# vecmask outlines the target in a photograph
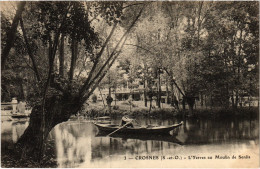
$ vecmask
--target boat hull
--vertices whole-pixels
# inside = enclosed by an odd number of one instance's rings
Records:
[[[15,118],[27,118],[29,116],[27,115],[13,115],[10,117]]]
[[[21,113],[15,113],[10,116],[13,118],[25,118],[29,117],[29,114]]]
[[[130,127],[126,127],[119,129],[121,126],[116,125],[112,125],[104,124],[94,123],[97,128],[98,128],[100,132],[104,132],[109,133],[114,131],[117,130],[119,130],[115,132],[117,133],[126,134],[167,134],[171,131],[177,128],[182,125],[182,121],[181,123],[167,126],[155,127],[133,127],[135,128]]]

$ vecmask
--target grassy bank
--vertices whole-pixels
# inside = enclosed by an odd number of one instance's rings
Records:
[[[16,152],[13,146],[14,145],[6,146],[10,148],[3,148],[2,146],[1,153],[1,167],[4,168],[57,168],[57,162],[56,158],[55,149],[52,148],[55,147],[54,142],[46,142],[45,147],[45,154],[44,154],[42,159],[41,162],[38,162],[33,159],[29,157],[25,157],[21,158],[18,152]]]
[[[89,103],[89,105],[86,105],[84,111],[82,111],[82,115],[90,117],[111,116],[111,117],[116,116],[122,116],[126,113],[133,116],[147,116],[157,118],[181,117],[194,118],[234,118],[232,117],[240,118],[238,117],[245,118],[258,118],[259,114],[258,107],[247,107],[231,108],[233,107],[225,108],[218,107],[208,108],[201,108],[194,109],[192,114],[186,107],[186,111],[181,109],[179,111],[167,104],[163,104],[161,108],[157,108],[153,107],[149,113],[149,103],[147,107],[144,106],[143,102],[139,101],[133,102],[130,109],[130,103],[125,101],[121,101],[116,103],[118,105],[112,105],[111,113],[109,113],[108,107],[103,105],[104,104],[99,102],[97,103]],[[157,105],[154,102],[153,105]]]

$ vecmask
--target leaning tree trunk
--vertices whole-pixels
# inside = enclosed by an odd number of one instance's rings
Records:
[[[24,159],[30,158],[36,161],[40,161],[43,153],[42,151],[42,146],[46,140],[50,132],[56,125],[60,123],[68,120],[72,114],[76,114],[80,107],[78,99],[71,97],[73,96],[66,96],[61,97],[57,96],[53,96],[46,100],[45,108],[46,112],[45,119],[45,126],[44,130],[41,129],[41,125],[42,121],[41,117],[42,106],[40,105],[34,107],[30,116],[30,120],[29,125],[26,129],[24,133],[20,138],[16,144],[15,148],[19,155]],[[44,133],[41,132],[44,131]]]
[[[11,27],[7,33],[7,37],[6,44],[3,50],[2,49],[1,62],[1,70],[3,70],[5,66],[7,58],[11,49],[13,46],[15,40],[17,29],[19,22],[20,19],[22,15],[23,10],[24,12],[26,2],[24,1],[21,2],[20,1],[17,7],[18,8],[17,10],[11,26]]]

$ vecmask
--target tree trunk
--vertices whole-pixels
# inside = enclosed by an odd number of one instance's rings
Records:
[[[23,100],[25,99],[24,90],[23,86],[23,82],[21,80],[20,85],[20,99]]]
[[[104,107],[105,108],[106,107],[104,99],[101,91],[99,87],[98,87],[102,100]]]
[[[56,125],[60,123],[68,120],[72,114],[76,114],[80,106],[77,98],[72,99],[70,95],[61,97],[53,96],[46,100],[45,109],[46,113],[44,123],[45,121],[45,126],[44,130],[41,129],[42,123],[41,115],[42,113],[42,106],[39,105],[34,107],[30,116],[30,120],[29,125],[26,129],[24,133],[17,142],[15,147],[17,152],[24,159],[31,158],[36,161],[40,161],[42,157],[44,149],[42,149],[43,145],[47,138],[49,133]],[[41,132],[44,131],[44,133]]]
[[[147,102],[148,102],[147,98],[148,94],[147,95],[148,84],[148,80],[147,75],[148,77],[147,73],[148,74],[147,64],[144,60],[144,103],[146,108],[147,106]]]
[[[170,104],[170,94],[168,85],[170,84],[168,84],[169,82],[167,77],[166,84],[166,103],[169,104]]]
[[[75,38],[76,37],[72,38],[72,43],[71,52],[72,50],[71,64],[70,68],[69,77],[70,82],[72,82],[74,74],[74,72],[76,64],[77,59],[78,47],[78,43]]]
[[[152,106],[152,98],[150,98],[150,106],[148,114],[149,113],[150,114]]]
[[[193,110],[195,102],[195,98],[193,97],[186,97],[186,100],[189,107],[189,111],[192,115],[193,114]]]
[[[171,83],[170,85],[171,89],[171,106],[175,107],[174,106],[174,97],[175,97],[174,93],[174,89],[173,85],[175,84]]]
[[[157,104],[158,108],[161,108],[161,88],[160,75],[160,69],[158,69],[158,91],[157,100]]]
[[[232,107],[234,108],[235,107],[234,96],[232,93],[231,99],[232,103]]]
[[[108,94],[109,98],[112,98],[111,93],[111,80],[110,73],[108,77],[109,83],[109,93]],[[111,103],[113,103],[109,101],[108,104],[109,112],[111,115]]]
[[[116,104],[116,98],[117,100],[116,95],[116,86],[114,89],[115,101],[114,99],[115,102],[115,106]]]
[[[189,112],[192,116],[193,112],[193,105],[188,104],[189,110]]]
[[[213,98],[211,93],[210,100],[211,103],[210,106],[211,111],[213,107]]]
[[[146,80],[144,80],[144,104],[146,108],[147,106],[147,97],[146,84]]]
[[[201,105],[200,103],[201,107],[203,107],[203,103],[204,99],[203,98],[203,94],[201,92]]]
[[[208,102],[207,101],[207,95],[205,95],[205,105],[207,111]]]
[[[111,102],[108,102],[109,113],[111,114]],[[109,86],[109,97],[111,98],[111,87]],[[110,85],[110,82],[109,82],[109,85]],[[110,78],[109,78],[110,79]],[[110,80],[109,81],[110,81]]]
[[[7,34],[7,38],[6,45],[2,52],[1,59],[1,70],[3,70],[4,69],[7,58],[12,47],[16,36],[16,33],[19,21],[22,15],[22,13],[24,9],[26,3],[25,1],[21,1],[20,3],[19,1],[18,7],[10,29],[8,33]]]
[[[173,96],[172,101],[174,103],[172,103],[175,108],[179,111],[179,106],[178,101],[175,95],[173,93],[172,98]]]
[[[59,75],[63,77],[64,75],[64,35],[62,35],[60,45],[60,46],[59,50],[60,48],[59,53]]]
[[[249,105],[249,109],[251,107],[251,103],[250,96],[248,96],[248,99],[249,103],[248,101]],[[258,102],[259,104],[259,101]]]
[[[236,92],[235,101],[235,108],[239,107],[238,106],[239,99],[238,92]]]
[[[185,109],[185,104],[186,102],[184,97],[183,96],[182,105],[184,111]]]

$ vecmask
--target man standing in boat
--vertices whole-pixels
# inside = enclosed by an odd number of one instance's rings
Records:
[[[133,119],[131,119],[126,113],[122,118],[121,122],[121,126],[125,126],[124,125],[127,127],[134,127],[132,121],[133,123]]]

